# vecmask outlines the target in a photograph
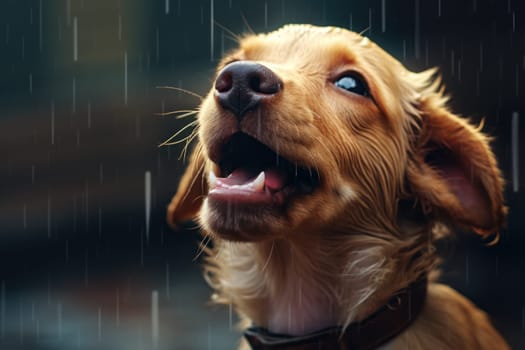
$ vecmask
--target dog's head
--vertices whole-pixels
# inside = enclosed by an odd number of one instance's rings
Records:
[[[484,235],[499,229],[505,217],[502,195],[502,179],[486,137],[467,122],[448,111],[434,70],[417,73],[410,72],[396,60],[368,39],[347,30],[290,24],[272,33],[247,37],[241,40],[239,48],[222,60],[218,67],[215,82],[200,108],[198,119],[199,140],[177,193],[169,207],[168,218],[172,224],[198,216],[205,231],[223,238],[253,241],[318,231],[323,227],[344,228],[389,230],[397,224],[401,202],[408,203],[429,222],[443,221],[471,229]]]

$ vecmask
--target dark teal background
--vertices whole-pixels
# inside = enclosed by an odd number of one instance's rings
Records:
[[[511,134],[513,113],[518,113],[518,121],[525,113],[525,13],[521,0],[438,0],[312,1],[280,0],[257,1],[215,0],[211,25],[211,1],[67,0],[4,0],[0,7],[0,349],[232,349],[238,338],[234,328],[235,318],[226,307],[207,307],[210,292],[201,278],[201,260],[195,258],[200,237],[192,224],[180,232],[172,232],[165,223],[165,208],[176,188],[184,163],[178,159],[181,147],[157,147],[188,121],[154,115],[158,112],[196,108],[197,98],[156,87],[167,85],[188,89],[203,95],[209,89],[216,60],[235,45],[230,33],[269,31],[289,22],[340,26],[364,33],[414,71],[438,65],[451,98],[452,109],[477,121],[486,117],[486,131],[495,137],[494,148],[507,181],[506,198],[511,212],[499,246],[487,247],[473,233],[463,233],[440,247],[445,261],[443,279],[487,311],[514,348],[525,348],[525,229],[523,185],[513,192]],[[151,173],[152,187],[150,226],[146,228],[145,185],[146,171]],[[159,303],[159,337],[152,330],[152,297],[157,292]],[[522,161],[518,178],[524,183]],[[75,58],[75,22],[77,37],[77,53]],[[525,123],[520,121],[518,136]]]

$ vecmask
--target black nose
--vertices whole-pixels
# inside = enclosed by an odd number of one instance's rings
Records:
[[[246,61],[238,61],[227,65],[219,74],[215,83],[215,95],[222,107],[231,111],[240,119],[249,110],[257,108],[261,101],[277,94],[281,89],[282,83],[278,76],[271,70],[263,65],[257,63]]]

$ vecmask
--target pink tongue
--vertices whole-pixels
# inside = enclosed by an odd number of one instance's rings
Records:
[[[265,186],[272,190],[277,190],[281,189],[285,186],[287,179],[287,174],[283,171],[279,169],[275,168],[265,169]]]
[[[264,170],[265,176],[265,185],[268,189],[273,190],[278,190],[282,189],[285,185],[287,180],[287,174],[283,171],[279,169],[275,168],[271,168]],[[253,181],[258,175],[244,169],[239,168],[235,170],[226,178],[221,178],[221,183],[228,185],[244,185],[249,183]]]
[[[251,173],[243,169],[236,169],[236,170],[226,178],[221,179],[221,182],[227,185],[242,185],[251,182],[250,180],[254,180],[252,179],[258,175],[256,173],[255,176]]]

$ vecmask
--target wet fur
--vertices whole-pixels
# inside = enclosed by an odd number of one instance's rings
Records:
[[[219,64],[217,71],[233,60],[249,60],[258,62],[273,70],[284,82],[283,93],[248,116],[237,126],[234,118],[218,107],[212,91],[203,101],[198,118],[199,142],[168,211],[168,220],[173,224],[196,217],[204,232],[213,240],[213,248],[207,248],[206,278],[215,291],[214,301],[233,305],[246,324],[253,323],[279,333],[302,334],[329,326],[344,325],[365,318],[384,303],[392,294],[425,274],[432,276],[438,262],[434,248],[434,241],[449,235],[449,227],[458,226],[486,236],[499,230],[506,216],[502,195],[503,182],[487,137],[465,119],[448,111],[439,79],[435,79],[435,69],[415,74],[366,38],[343,29],[293,25],[268,34],[247,36],[240,41],[239,47]],[[223,131],[236,126],[258,138],[286,158],[316,169],[322,178],[322,186],[311,195],[294,197],[279,216],[273,212],[252,212],[231,207],[229,215],[207,204],[206,174],[216,166],[208,159],[225,137]],[[458,293],[431,278],[427,300],[423,311],[413,325],[388,344],[388,349],[504,349],[508,347],[484,313]],[[333,89],[333,76],[346,69],[359,72],[368,83],[372,99],[349,95]]]

